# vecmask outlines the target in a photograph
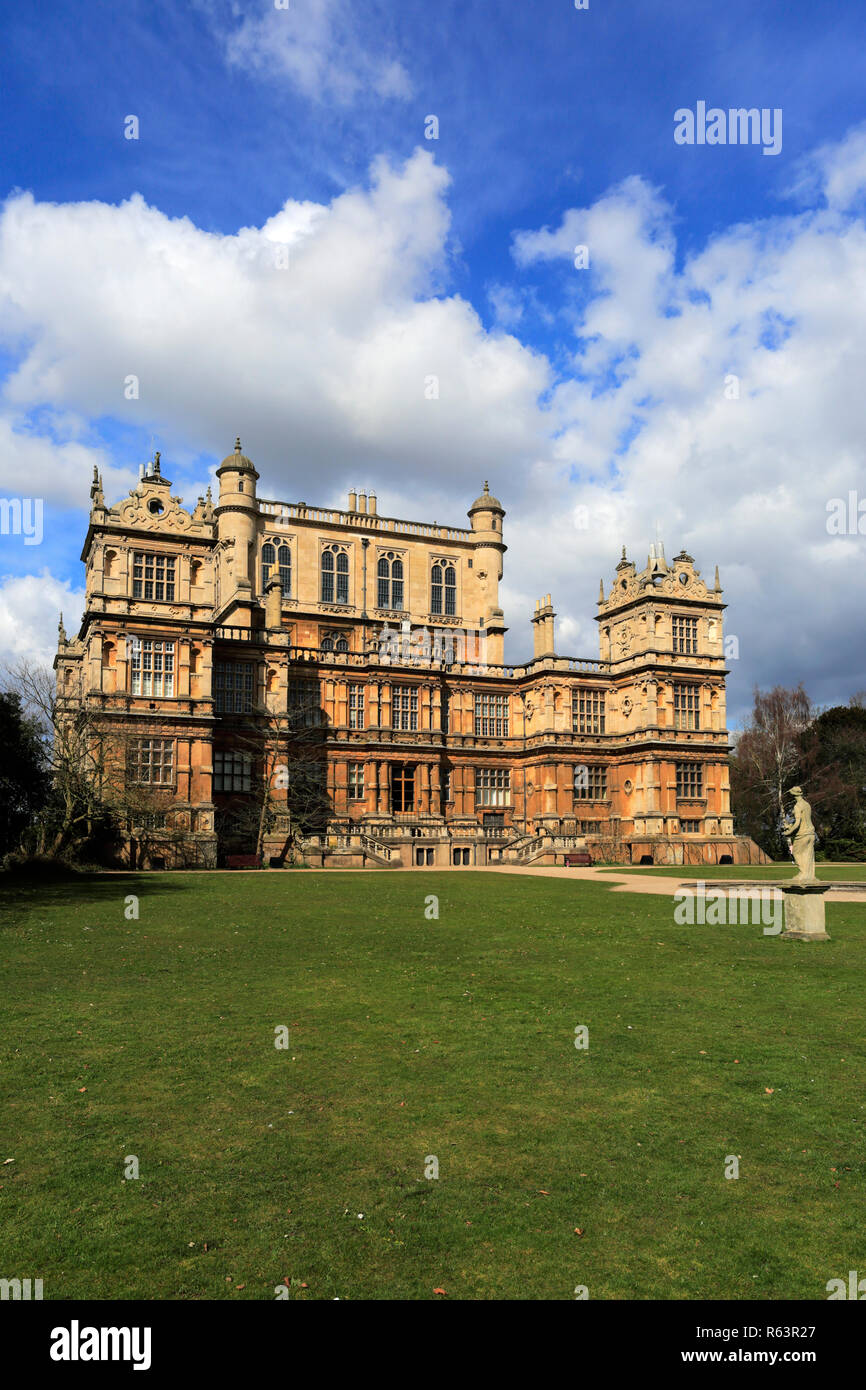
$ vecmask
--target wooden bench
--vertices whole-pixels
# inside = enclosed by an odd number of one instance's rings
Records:
[[[565,863],[566,867],[591,867],[593,862],[591,855],[587,852],[576,852],[565,855]]]
[[[261,868],[261,860],[257,855],[251,854],[243,854],[239,855],[230,855],[226,856],[226,867],[229,869],[238,869]]]

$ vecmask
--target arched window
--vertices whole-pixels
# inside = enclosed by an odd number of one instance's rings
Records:
[[[377,569],[378,585],[378,608],[403,610],[404,574],[402,559],[392,552],[380,556]]]
[[[332,549],[325,549],[322,554],[321,567],[321,602],[334,602],[334,580],[335,558]]]
[[[431,579],[431,613],[436,614],[443,614],[443,566],[439,563],[435,563],[432,568]]]
[[[349,604],[349,557],[347,552],[338,545],[327,546],[322,553],[321,568],[321,601],[327,603]]]
[[[291,593],[291,554],[290,549],[286,544],[279,548],[278,556],[279,576],[281,587],[281,592],[283,597],[290,597]]]
[[[431,576],[431,614],[456,615],[456,568],[441,561],[436,561],[432,567]]]
[[[336,603],[349,604],[349,558],[347,552],[341,552],[337,555],[336,574]]]
[[[271,570],[276,561],[276,553],[274,545],[267,541],[262,548],[262,591],[265,592],[266,590]]]
[[[349,641],[348,636],[345,632],[331,631],[327,631],[323,636],[321,640],[321,651],[326,652],[347,653],[349,650]]]
[[[446,566],[444,575],[445,583],[445,614],[452,616],[456,615],[456,571],[454,566]]]

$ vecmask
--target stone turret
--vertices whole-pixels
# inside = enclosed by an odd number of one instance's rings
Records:
[[[237,437],[234,452],[223,460],[216,475],[219,480],[219,498],[215,513],[217,520],[219,543],[220,592],[222,605],[229,601],[236,595],[249,600],[252,593],[252,571],[254,563],[258,508],[256,486],[259,476],[252,461],[243,453],[240,441]]]
[[[504,620],[504,614],[499,604],[499,586],[502,576],[502,556],[507,548],[503,541],[503,519],[505,511],[498,499],[489,492],[489,485],[485,480],[483,493],[475,500],[468,512],[471,526],[476,538],[474,562],[480,589],[486,600],[484,613],[478,616],[487,634],[487,662],[492,665],[502,664],[504,657],[504,635],[507,630]]]

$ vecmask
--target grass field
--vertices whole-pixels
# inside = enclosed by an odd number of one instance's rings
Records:
[[[731,879],[741,881],[750,879],[783,881],[794,877],[797,871],[793,862],[768,865],[667,865],[657,866],[613,865],[596,865],[601,873],[635,874],[690,879]],[[866,864],[860,863],[840,864],[819,864],[816,865],[816,878],[825,881],[866,881]]]
[[[760,927],[676,927],[668,897],[615,894],[594,882],[471,873],[330,873],[113,877],[3,892],[2,1147],[0,1166],[1,1276],[42,1278],[48,1298],[270,1299],[283,1280],[292,1299],[570,1299],[581,1284],[593,1299],[826,1299],[826,1280],[866,1268],[865,1097],[866,906],[828,903],[829,943],[806,945],[763,936]],[[140,897],[140,920],[124,919],[127,894]],[[724,1179],[726,1155],[740,1156],[740,1178]],[[574,1048],[576,1026],[589,1027],[589,1050]],[[425,897],[439,896],[439,920],[425,918]],[[123,1180],[128,1155],[139,1161],[140,1178]],[[279,1025],[289,1027],[289,1050],[273,1046]],[[438,1158],[439,1180],[423,1176],[430,1155]]]

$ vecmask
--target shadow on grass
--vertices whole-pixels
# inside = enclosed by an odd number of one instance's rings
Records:
[[[114,900],[131,895],[152,897],[157,894],[182,893],[191,889],[189,881],[183,882],[169,874],[133,873],[90,873],[82,872],[52,879],[42,879],[20,875],[0,874],[0,921],[8,924],[15,911],[37,907],[63,907],[73,902]]]

